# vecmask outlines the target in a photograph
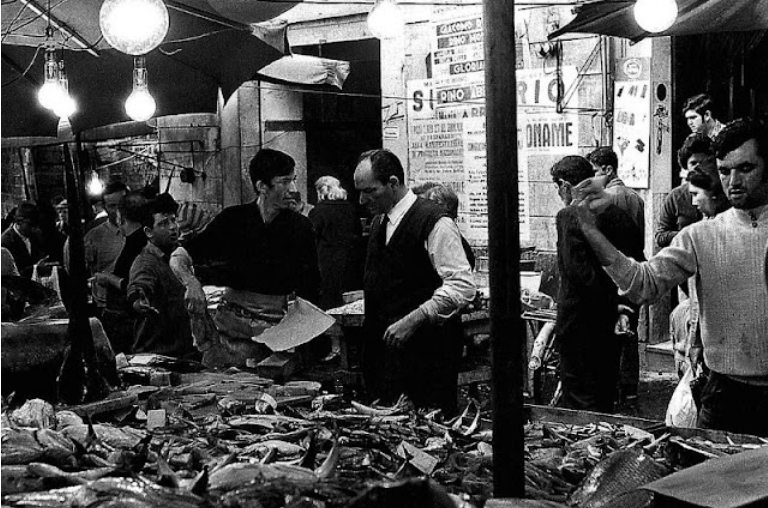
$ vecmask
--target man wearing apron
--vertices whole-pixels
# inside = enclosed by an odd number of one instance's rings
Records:
[[[295,164],[293,158],[283,152],[262,148],[250,162],[249,174],[258,197],[252,203],[228,207],[215,217],[202,233],[187,244],[186,248],[197,266],[200,277],[206,282],[226,287],[222,300],[216,311],[215,322],[219,332],[219,342],[204,353],[204,363],[209,367],[244,366],[249,358],[256,362],[271,354],[265,346],[255,343],[250,339],[280,321],[286,310],[289,295],[294,294],[311,301],[317,301],[319,274],[316,249],[311,222],[304,216],[290,209],[296,185]]]

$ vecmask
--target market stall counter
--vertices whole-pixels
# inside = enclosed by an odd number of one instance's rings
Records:
[[[491,415],[486,404],[470,402],[459,417],[445,420],[438,412],[417,412],[405,398],[390,407],[368,406],[338,394],[322,392],[316,383],[277,384],[255,374],[233,370],[226,372],[175,372],[173,386],[132,385],[123,392],[135,396],[131,405],[86,413],[81,406],[55,407],[42,400],[29,400],[24,406],[3,411],[2,502],[4,506],[61,506],[222,507],[247,506],[304,507],[492,507],[492,446]],[[660,495],[675,499],[670,482],[653,492],[641,487],[699,464],[708,464],[717,472],[717,460],[726,460],[731,475],[738,466],[739,453],[753,453],[768,443],[755,437],[692,429],[670,429],[657,421],[526,405],[525,444],[525,477],[528,506],[617,506],[634,498],[636,503],[621,506],[649,506]],[[128,358],[126,367],[173,365],[162,358]],[[747,457],[738,473],[745,482],[758,477],[762,469],[748,469],[758,458]],[[758,488],[750,493],[752,500],[766,501],[768,494]]]

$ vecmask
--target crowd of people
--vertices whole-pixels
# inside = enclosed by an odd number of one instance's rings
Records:
[[[594,152],[586,159],[576,156],[563,158],[550,169],[565,207],[558,215],[558,259],[562,277],[556,329],[560,341],[564,405],[578,409],[611,410],[617,394],[605,393],[625,384],[617,378],[627,370],[616,351],[620,342],[616,338],[628,303],[633,316],[639,304],[655,302],[680,286],[686,295],[672,313],[670,325],[680,372],[690,368],[704,376],[697,426],[765,436],[768,432],[768,267],[768,167],[768,128],[761,122],[739,118],[724,125],[714,118],[711,98],[703,95],[687,100],[683,112],[692,130],[677,154],[684,182],[669,194],[664,204],[655,237],[660,250],[646,261],[633,239],[642,239],[627,200],[620,202],[610,190],[612,178],[597,170],[591,176],[587,159],[595,163]]]
[[[343,304],[343,292],[362,286],[365,300],[363,371],[368,396],[387,404],[405,393],[419,407],[436,407],[448,414],[456,413],[458,375],[462,353],[461,311],[475,299],[477,290],[473,277],[474,255],[457,225],[458,197],[449,186],[429,183],[409,189],[401,161],[388,149],[365,151],[354,167],[354,184],[360,203],[373,218],[366,240],[356,208],[338,179],[328,175],[316,180],[317,204],[309,206],[296,191],[295,159],[283,152],[263,148],[250,160],[249,173],[257,198],[250,203],[228,207],[190,232],[179,222],[180,205],[168,194],[153,195],[112,181],[103,192],[104,218],[85,233],[86,263],[92,277],[93,304],[116,353],[149,352],[202,361],[208,367],[251,366],[272,352],[252,339],[282,319],[293,297],[301,297],[327,309]],[[685,116],[693,131],[678,152],[683,184],[668,195],[655,237],[662,250],[646,260],[644,253],[645,223],[643,199],[618,178],[618,157],[610,147],[600,147],[586,156],[566,156],[550,169],[564,207],[556,215],[559,287],[556,329],[560,351],[563,406],[611,413],[617,402],[636,404],[639,378],[638,319],[641,304],[654,301],[681,284],[690,296],[673,313],[673,331],[681,365],[704,365],[707,376],[698,425],[766,436],[768,425],[768,170],[765,166],[768,143],[765,126],[743,119],[723,125],[714,118],[709,97],[697,97],[686,103]],[[29,277],[36,263],[55,254],[45,250],[38,206],[24,201],[2,237],[3,271]],[[62,207],[52,221],[64,267],[70,262],[62,240],[68,229]],[[224,288],[220,303],[210,314],[202,282]],[[356,255],[365,240],[365,256]]]

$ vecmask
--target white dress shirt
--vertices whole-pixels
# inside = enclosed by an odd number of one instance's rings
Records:
[[[437,222],[428,237],[425,246],[430,258],[432,265],[444,283],[435,290],[431,298],[420,306],[431,323],[438,323],[449,319],[475,299],[476,288],[469,263],[463,248],[458,227],[450,217],[442,217]],[[407,212],[419,198],[409,189],[406,194],[386,215],[386,243],[388,243]]]

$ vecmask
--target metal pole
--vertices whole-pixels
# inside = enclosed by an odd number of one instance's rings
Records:
[[[69,317],[68,334],[71,346],[64,359],[57,381],[59,400],[70,403],[77,403],[101,399],[109,393],[109,387],[106,380],[102,375],[97,364],[93,339],[88,316],[88,301],[87,275],[81,215],[79,181],[79,169],[78,158],[71,156],[69,146],[65,142],[63,146],[65,163],[65,180],[67,193],[70,233],[69,241],[70,251],[70,271],[69,275],[71,300],[69,306]],[[76,137],[78,152],[80,148],[80,136]]]
[[[489,229],[490,320],[492,364],[493,448],[494,497],[524,497],[524,452],[523,379],[525,360],[525,335],[520,307],[519,240],[517,155],[517,114],[516,107],[514,2],[506,0],[484,0],[484,30],[485,52],[487,165],[487,185]]]

